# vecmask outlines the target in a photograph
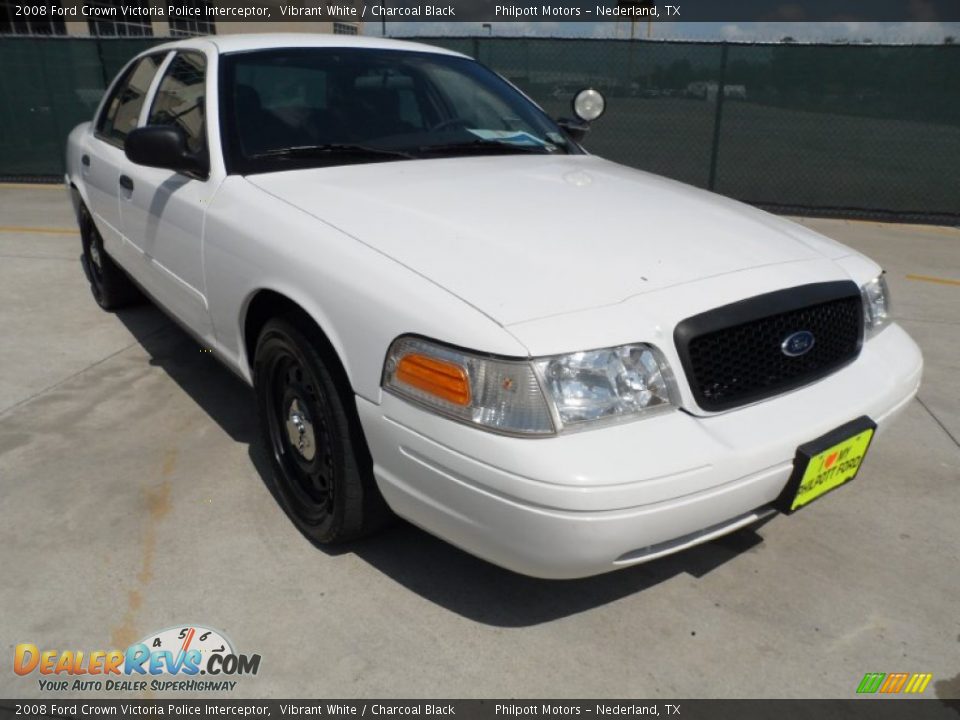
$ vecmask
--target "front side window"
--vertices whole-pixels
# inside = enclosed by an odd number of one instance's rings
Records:
[[[96,126],[96,132],[101,138],[118,145],[122,146],[128,133],[135,128],[148,90],[165,55],[161,53],[147,56],[137,61],[117,85],[104,107]]]
[[[147,125],[173,125],[181,128],[186,135],[188,148],[193,154],[203,156],[206,152],[205,109],[205,80],[206,58],[201,52],[180,52],[168,67],[158,87],[147,121]]]
[[[348,48],[286,48],[227,54],[221,60],[221,125],[224,129],[224,149],[229,171],[246,174],[287,168],[428,157],[498,153],[580,153],[553,121],[501,77],[469,58],[429,53]]]

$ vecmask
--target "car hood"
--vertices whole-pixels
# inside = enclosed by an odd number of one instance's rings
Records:
[[[502,156],[402,161],[289,171],[249,176],[248,181],[415,271],[505,325],[621,302],[635,295],[740,270],[850,254],[848,249],[803,227],[714,194],[591,156],[508,155]]]

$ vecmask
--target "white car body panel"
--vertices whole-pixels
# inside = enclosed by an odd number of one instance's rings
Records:
[[[263,192],[243,178],[228,177],[208,212],[205,261],[212,318],[222,353],[236,362],[238,371],[249,376],[248,359],[244,354],[242,331],[247,303],[258,290],[268,289],[289,297],[311,314],[324,330],[339,355],[356,394],[378,402],[381,375],[387,347],[399,334],[412,333],[435,337],[440,333],[449,343],[483,347],[488,352],[512,356],[526,356],[526,349],[501,327],[442,288],[304,212]]]
[[[106,248],[119,248],[123,237],[120,218],[120,203],[116,190],[120,173],[119,169],[125,158],[122,150],[106,143],[89,143],[87,151],[91,160],[89,167],[81,166],[83,174],[83,183],[87,196],[86,202],[101,231]]]
[[[241,376],[253,382],[244,328],[248,306],[261,291],[272,291],[297,304],[324,330],[345,369],[374,462],[375,480],[396,513],[470,552],[517,571],[544,577],[578,577],[641,562],[702,542],[765,517],[786,482],[798,446],[864,414],[884,429],[916,392],[923,361],[915,343],[894,323],[866,341],[856,361],[811,384],[729,412],[702,412],[681,372],[672,332],[680,320],[713,308],[784,288],[836,280],[866,283],[881,271],[873,260],[803,227],[730,200],[591,156],[521,155],[384,162],[254,175],[227,175],[221,152],[217,79],[218,53],[292,46],[346,46],[456,54],[406,42],[344,36],[284,35],[218,37],[172,43],[149,52],[193,48],[207,55],[206,114],[211,170],[206,180],[133,165],[119,149],[96,139],[88,122],[73,131],[67,143],[67,180],[92,211],[110,255],[169,312]],[[631,422],[535,440],[498,435],[442,417],[380,390],[385,354],[393,340],[409,333],[474,350],[514,358],[550,355],[638,342],[655,343],[678,376],[680,406]],[[116,185],[121,171],[134,179],[134,192],[125,196]],[[140,114],[144,124],[162,69]],[[83,153],[91,154],[91,168],[79,162]]]
[[[359,165],[252,176],[250,182],[335,226],[447,288],[503,325],[621,302],[633,296],[678,284],[750,268],[838,256],[851,251],[811,234],[792,233],[790,224],[713,194],[591,156],[520,156],[415,161],[377,166]],[[377,212],[368,212],[372,198],[377,198]]]
[[[130,191],[121,188],[121,222],[124,238],[137,252],[141,270],[137,277],[154,298],[203,339],[212,340],[212,332],[205,292],[202,243],[206,209],[215,187],[212,181],[202,182],[177,173],[155,168],[136,168],[127,160],[122,173],[136,176],[134,189]]]

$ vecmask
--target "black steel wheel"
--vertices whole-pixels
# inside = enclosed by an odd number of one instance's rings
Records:
[[[285,510],[303,534],[315,543],[328,544],[348,541],[369,533],[386,517],[386,508],[373,479],[371,459],[359,424],[353,397],[335,357],[318,331],[295,319],[275,319],[266,323],[260,334],[255,353],[254,371],[261,432],[272,461],[276,492]]]
[[[83,252],[81,261],[95,301],[104,310],[115,310],[136,301],[142,296],[124,272],[105,251],[102,238],[87,207],[81,202],[78,209],[78,216]]]

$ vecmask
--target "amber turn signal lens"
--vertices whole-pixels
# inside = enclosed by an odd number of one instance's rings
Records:
[[[412,353],[404,355],[399,361],[395,373],[396,379],[430,394],[457,405],[465,406],[471,403],[471,393],[469,379],[465,369],[459,365],[435,359],[422,354]]]

